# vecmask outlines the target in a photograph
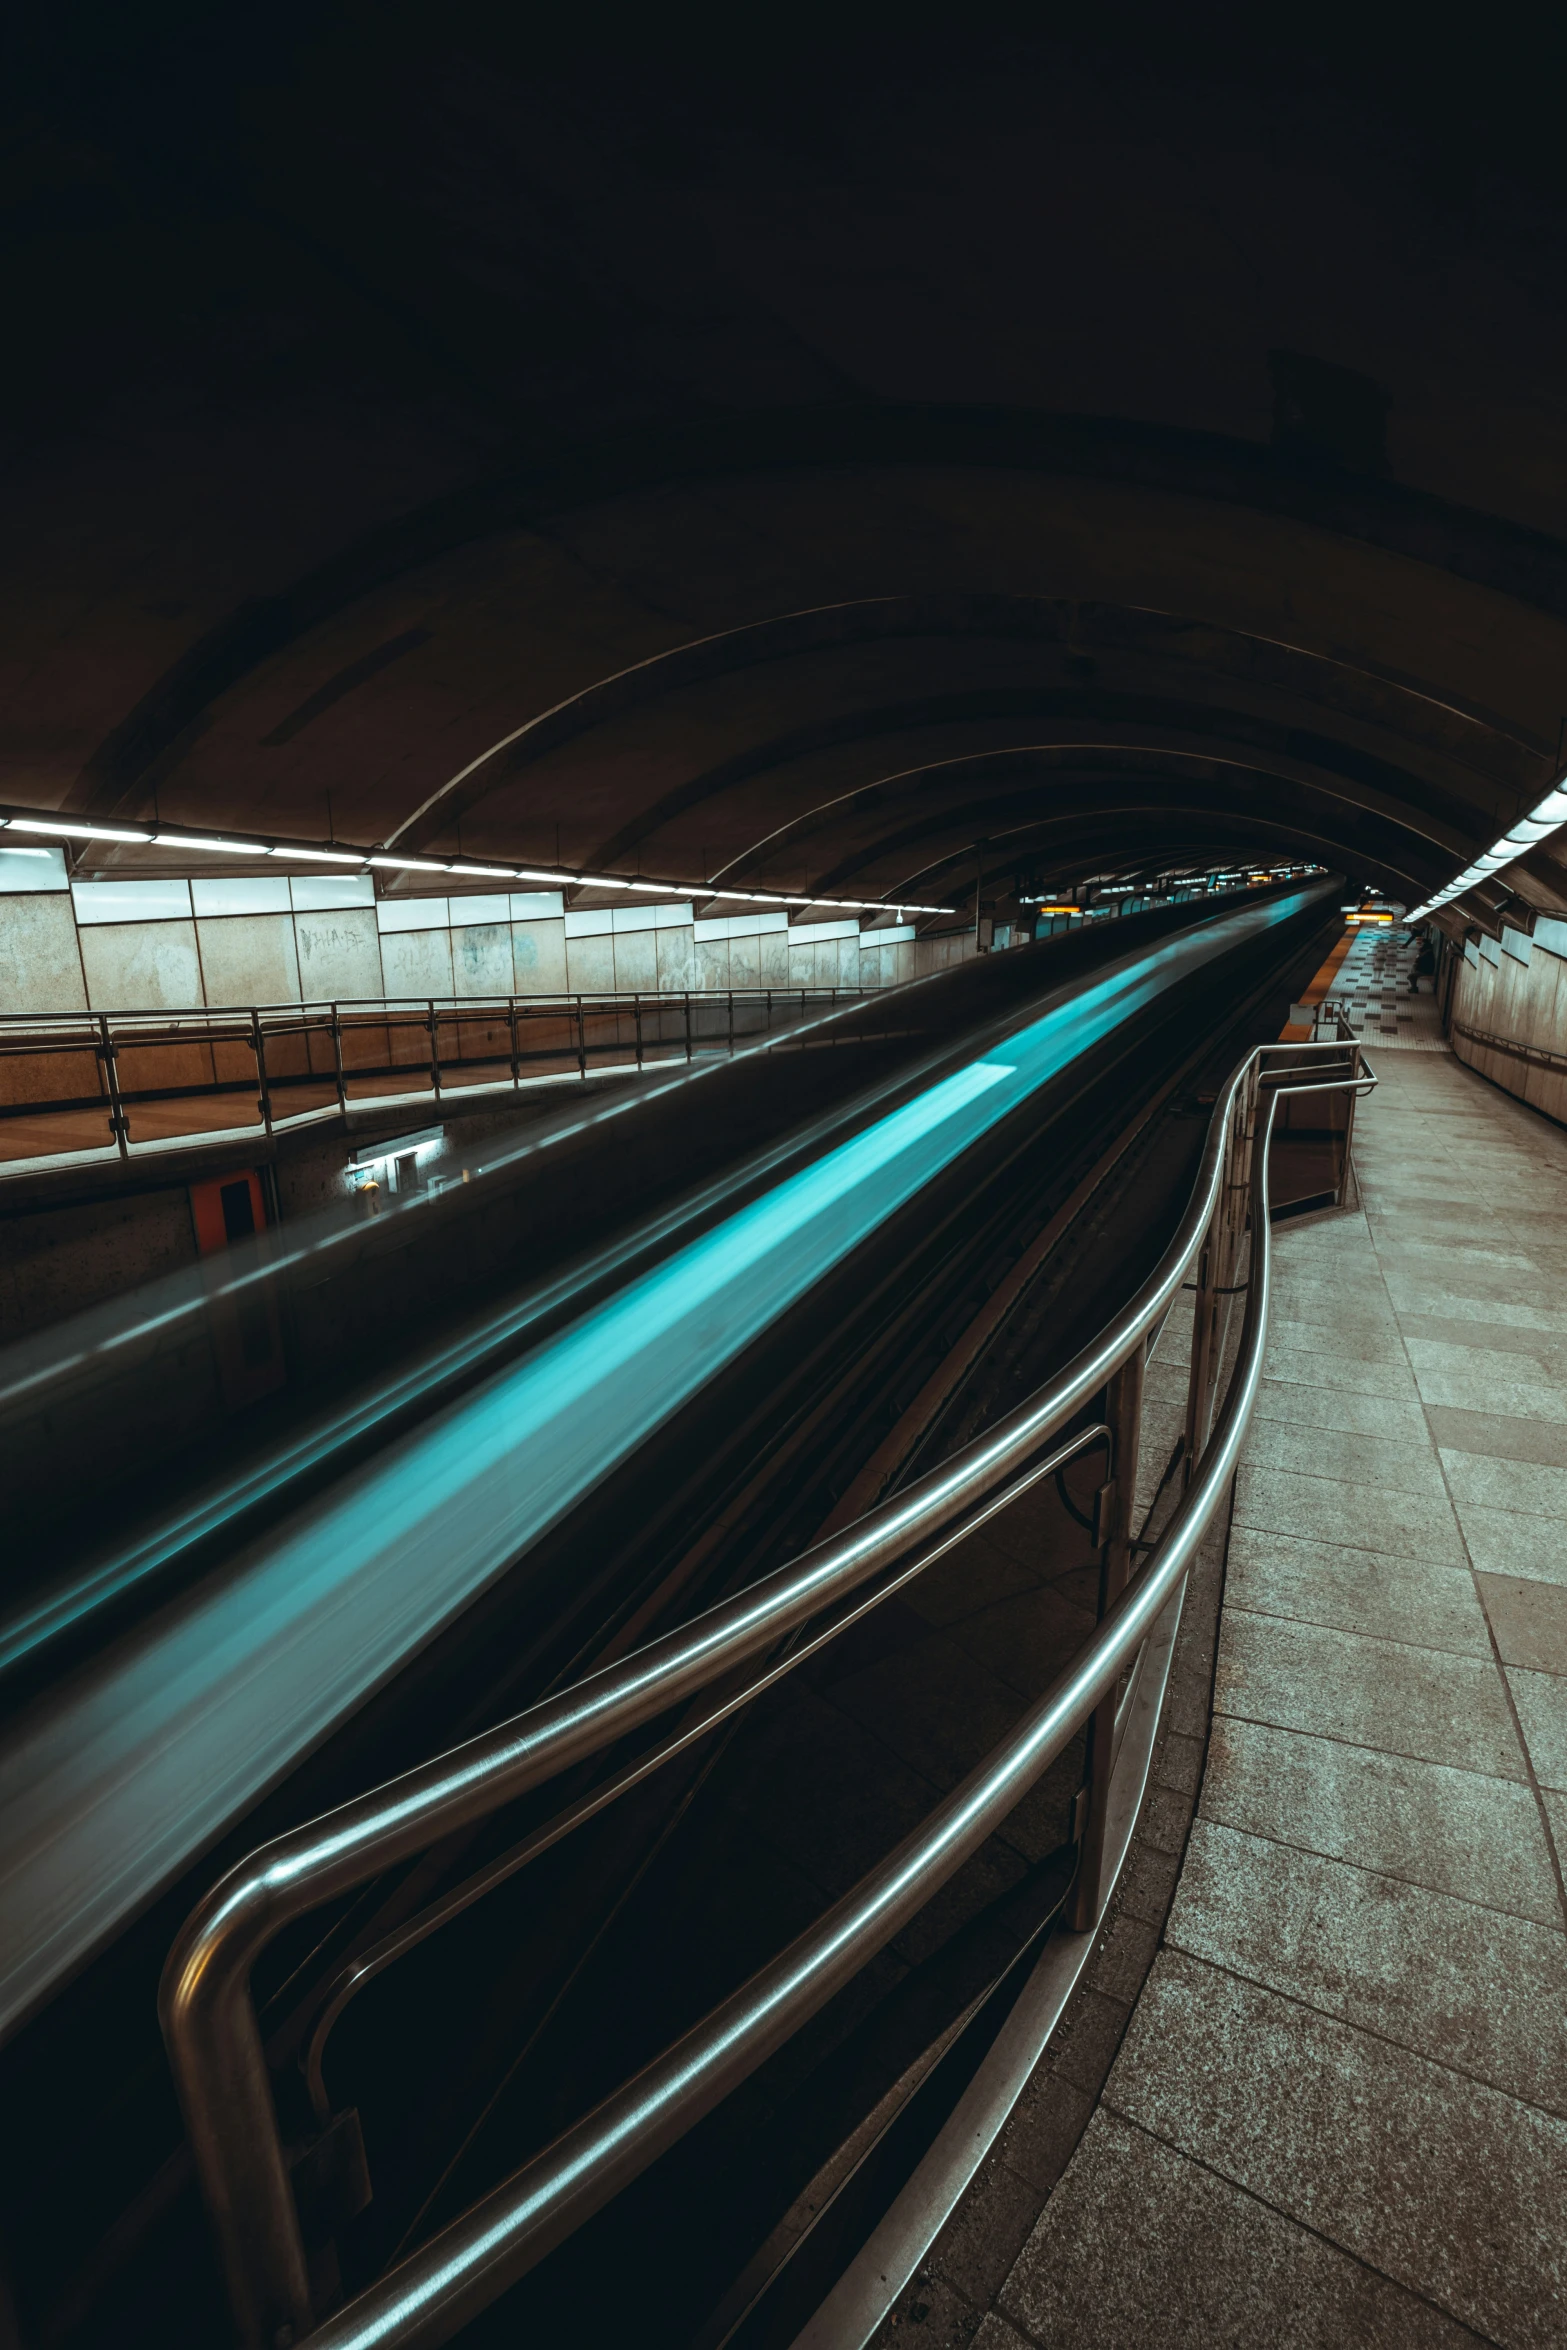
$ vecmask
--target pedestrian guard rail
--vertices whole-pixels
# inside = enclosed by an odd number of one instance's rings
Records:
[[[1088,1742],[1069,1930],[1091,1935],[1109,1892],[1106,1834],[1123,1723],[1149,1636],[1179,1591],[1232,1481],[1262,1375],[1270,1286],[1269,1150],[1279,1105],[1306,1092],[1346,1097],[1337,1195],[1349,1184],[1353,1103],[1377,1082],[1354,1039],[1256,1048],[1234,1070],[1215,1103],[1197,1179],[1174,1238],[1133,1297],[1067,1367],[999,1422],[845,1529],[686,1624],[483,1735],[258,1850],[211,1889],[172,1948],[160,1996],[165,2038],[244,2349],[376,2350],[444,2343],[688,2131],[842,1988],[972,1856],[1082,1729]],[[349,1965],[327,1985],[302,2054],[320,2123],[332,2123],[321,2059],[332,2023],[362,1983],[614,1798],[737,1712],[1075,1455],[1098,1444],[1109,1453],[1095,1536],[1101,1537],[1100,1622],[1078,1657],[998,1745],[859,1885],[673,2046],[482,2200],[340,2308],[316,2307],[250,1979],[257,1958],[282,1929],[684,1707],[667,1732],[495,1864]],[[1194,1306],[1175,1503],[1150,1547],[1133,1522],[1145,1363],[1184,1291]]]
[[[131,1153],[133,1144],[159,1141],[180,1126],[266,1132],[370,1102],[451,1095],[481,1087],[520,1087],[532,1078],[693,1059],[880,991],[842,987],[760,988],[734,990],[343,1002],[169,1012],[156,1010],[0,1015],[0,1157],[33,1150]]]

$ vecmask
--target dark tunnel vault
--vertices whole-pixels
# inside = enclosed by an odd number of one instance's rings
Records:
[[[1511,163],[1487,131],[1507,75],[1473,73],[1466,147],[1457,69],[1396,88],[1321,24],[1290,57],[1263,42],[1078,39],[1001,12],[888,37],[762,26],[708,49],[673,31],[660,57],[601,21],[539,33],[476,9],[281,17],[248,51],[194,8],[21,85],[10,152],[12,302],[37,379],[9,396],[12,533],[0,573],[12,678],[0,707],[0,796],[107,816],[137,814],[799,890],[965,894],[1186,859],[1311,857],[1412,901],[1469,860],[1549,787],[1560,767],[1567,643],[1567,223],[1547,181]],[[91,366],[79,345],[82,300],[100,329]]]

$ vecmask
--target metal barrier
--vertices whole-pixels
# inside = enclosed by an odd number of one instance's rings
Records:
[[[1506,1036],[1453,1019],[1449,1026],[1449,1034],[1478,1050],[1492,1052],[1522,1063],[1525,1067],[1558,1073],[1567,1069],[1567,1054],[1512,1036]]]
[[[37,1156],[114,1149],[126,1159],[134,1142],[167,1140],[173,1132],[275,1130],[372,1100],[426,1098],[482,1086],[517,1088],[534,1075],[691,1059],[875,991],[844,986],[645,994],[635,993],[343,1002],[171,1013],[154,1011],[0,1016],[0,1159],[18,1157],[18,1142],[38,1143]],[[82,1133],[25,1134],[10,1121],[72,1122]],[[177,1105],[208,1104],[206,1124],[179,1126]]]
[[[850,1527],[676,1631],[451,1753],[266,1846],[222,1879],[192,1914],[169,1956],[160,1997],[165,2037],[242,2341],[251,2350],[308,2339],[322,2350],[446,2341],[712,2109],[867,1963],[985,1840],[1086,1723],[1091,1726],[1072,1926],[1088,1933],[1103,1909],[1105,1827],[1114,1769],[1118,1689],[1185,1574],[1230,1483],[1261,1377],[1269,1297],[1268,1149],[1278,1101],[1304,1091],[1366,1092],[1376,1081],[1356,1042],[1258,1047],[1235,1070],[1214,1113],[1198,1178],[1175,1239],[1132,1300],[1067,1368],[996,1426]],[[1101,1624],[1076,1660],[985,1761],[878,1867],[792,1945],[658,2059],[458,2220],[336,2313],[317,2321],[249,1978],[258,1955],[284,1926],[608,1748],[626,1734],[720,1682],[714,1698],[655,1747],[326,1986],[306,2066],[324,2112],[320,2060],[327,2030],[354,1988],[583,1820],[771,1686],[1077,1452],[1102,1441],[1111,1452],[1102,1504]],[[1195,1291],[1180,1499],[1143,1565],[1135,1568],[1133,1501],[1146,1349],[1185,1286]],[[1230,1314],[1242,1294],[1245,1316],[1222,1406],[1217,1396]],[[1088,1425],[1061,1432],[1103,1396]]]

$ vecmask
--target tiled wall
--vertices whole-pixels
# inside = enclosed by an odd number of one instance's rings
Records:
[[[1500,943],[1487,937],[1466,945],[1451,1000],[1452,1044],[1457,1056],[1504,1089],[1559,1121],[1567,1122],[1567,1070],[1532,1064],[1510,1054],[1471,1043],[1458,1031],[1464,1026],[1560,1056],[1567,1054],[1567,921],[1539,917],[1533,937],[1504,927]]]
[[[790,925],[783,911],[696,920],[690,902],[566,911],[560,894],[548,891],[434,898],[376,898],[368,877],[292,877],[69,883],[61,851],[0,849],[0,1010],[10,1012],[163,1009],[460,996],[889,985],[973,951],[973,935],[916,943],[912,927],[862,932],[855,920]]]

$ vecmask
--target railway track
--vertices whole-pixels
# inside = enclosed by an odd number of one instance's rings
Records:
[[[1158,1253],[1201,1146],[1189,1098],[1253,1036],[1274,1033],[1298,973],[1320,959],[1321,911],[1307,906],[1160,986],[923,1181],[730,1355],[383,1686],[233,1819],[55,1988],[0,2060],[30,2155],[11,2183],[23,2224],[9,2254],[30,2340],[221,2340],[225,2319],[152,2025],[151,1984],[178,1919],[228,1854],[558,1687],[762,1573],[939,1449],[989,1366],[989,1408],[1074,1345]],[[362,2281],[552,2134],[773,1947],[1030,1697],[1093,1622],[1092,1461],[942,1572],[949,1598],[880,1609],[870,1625],[415,1948],[418,1922],[537,1834],[545,1810],[524,1805],[371,1888],[276,1947],[258,1990],[325,2298]],[[846,2000],[479,2324],[502,2339],[526,2322],[583,2340],[780,2341],[930,2135],[997,2022],[1012,1964],[1053,1913],[1070,1881],[1076,1762],[1066,1757],[1022,1827],[956,1885],[939,1927],[891,1954],[870,1999]],[[842,1096],[799,1140],[800,1081],[765,1137],[759,1067],[736,1125],[752,1150],[695,1193],[669,1185],[658,1239],[623,1218],[615,1273],[566,1259],[547,1307],[541,1285],[483,1325],[437,1331],[450,1363],[430,1408],[449,1410],[622,1282],[653,1270],[950,1076],[962,1045],[918,1029],[857,1052],[796,1054],[795,1067],[832,1068]],[[428,1415],[394,1402],[366,1438],[362,1401],[341,1446],[320,1445],[287,1491],[297,1509],[416,1438]],[[221,1547],[275,1543],[281,1505],[270,1497],[195,1542],[195,1565],[149,1579],[153,1626],[232,1570]],[[105,1612],[102,1646],[62,1646],[63,1677],[29,1693],[38,1715],[153,1635],[120,1594]],[[402,1936],[410,1950],[353,2000],[325,2045],[316,2030],[346,1964]],[[962,1610],[979,1588],[1013,1612],[1014,1653]],[[299,1409],[262,1433],[273,1457],[311,1424]],[[1028,1008],[1019,973],[1014,1000],[989,1012],[993,1039]],[[548,1809],[592,1795],[593,1773],[550,1791]],[[1028,1344],[997,1347],[1023,1321]]]

